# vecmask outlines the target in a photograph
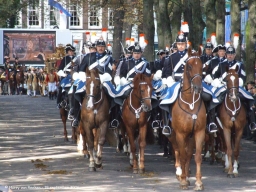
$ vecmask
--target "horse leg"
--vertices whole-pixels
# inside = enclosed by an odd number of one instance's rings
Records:
[[[186,152],[187,150],[187,160],[185,166],[186,180],[189,187],[190,184],[189,178],[190,176],[190,163],[193,155],[195,143],[194,138],[188,138],[188,143],[187,148]]]
[[[180,182],[181,178],[182,170],[181,168],[180,157],[178,145],[176,141],[176,133],[174,132],[172,132],[171,136],[168,137],[169,140],[172,144],[175,156],[175,163],[176,173],[176,177]]]
[[[144,173],[145,171],[144,159],[144,155],[146,144],[146,139],[147,127],[147,123],[144,124],[146,125],[141,126],[139,132],[139,136],[138,140],[140,152],[139,150],[140,157],[139,160],[139,173]]]
[[[94,145],[94,136],[92,130],[89,126],[85,126],[87,125],[83,122],[83,127],[85,130],[86,140],[87,142],[90,155],[89,164],[89,171],[91,172],[96,171],[94,158],[95,154]]]
[[[205,132],[204,128],[199,131],[196,131],[195,134],[195,138],[196,150],[195,154],[196,170],[196,180],[194,190],[203,190],[204,188],[201,178],[202,178],[201,169],[202,158],[201,154],[202,150],[203,142],[205,138]]]
[[[239,165],[238,158],[240,150],[240,142],[243,132],[243,128],[242,130],[239,126],[239,129],[236,130],[235,138],[234,153],[234,158],[233,173],[236,178],[238,175],[238,163]]]
[[[227,177],[231,178],[234,177],[233,173],[232,158],[232,154],[231,139],[231,130],[226,127],[223,128],[224,136],[227,148],[227,154],[228,164],[226,165],[228,168],[228,173]]]
[[[60,113],[64,128],[64,134],[63,132],[64,136],[64,142],[67,142],[68,140],[67,133],[66,124],[67,118],[66,113],[64,109],[60,109]]]
[[[136,156],[136,148],[134,136],[134,132],[132,128],[133,127],[130,127],[126,126],[126,131],[129,139],[130,151],[131,152],[130,155],[130,164],[133,168],[133,173],[136,174],[138,173],[138,162]]]
[[[105,142],[106,133],[108,128],[108,121],[104,121],[106,122],[103,122],[100,126],[98,130],[99,133],[98,144],[97,157],[95,163],[96,168],[102,168],[102,154],[103,146]]]
[[[180,155],[180,160],[182,172],[180,182],[180,188],[183,189],[188,189],[188,184],[186,180],[185,166],[187,159],[186,145],[186,141],[184,140],[186,140],[185,136],[181,133],[176,133],[176,140],[178,144]]]

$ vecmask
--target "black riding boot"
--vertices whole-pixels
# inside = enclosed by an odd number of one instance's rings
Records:
[[[253,108],[253,110],[249,109],[248,113],[249,127],[249,128],[252,132],[256,130],[255,117],[255,113]]]
[[[208,131],[211,133],[213,133],[217,131],[218,129],[216,125],[214,119],[215,121],[215,108],[211,109],[208,113],[209,117],[208,120],[209,118]]]
[[[170,135],[171,135],[171,128],[169,126],[168,112],[163,110],[162,112],[163,118],[163,127],[162,134],[167,136]]]
[[[83,100],[82,95],[83,94],[76,94],[75,97],[73,105],[73,113],[74,119],[72,123],[72,127],[78,127],[80,119],[80,109],[81,111],[80,102],[78,102]]]
[[[57,106],[60,110],[61,106],[60,105],[62,97],[62,88],[61,85],[58,89],[57,102]]]
[[[152,124],[151,125],[153,129],[157,129],[160,128],[160,111],[159,107],[155,107],[157,108],[152,109]]]
[[[110,123],[109,128],[111,129],[115,129],[117,128],[119,124],[119,120],[118,120],[120,116],[119,111],[119,106],[117,105],[113,107],[112,107],[110,115]]]
[[[74,115],[75,118],[72,123],[72,127],[78,127],[80,120],[81,116],[80,118],[81,114],[80,116],[81,112],[80,108],[78,112],[77,113],[75,117]]]
[[[70,120],[74,120],[74,111],[73,113],[74,110],[73,109],[75,100],[74,102],[74,96],[75,92],[73,88],[73,93],[68,95],[69,98],[70,108],[68,115],[68,119]]]

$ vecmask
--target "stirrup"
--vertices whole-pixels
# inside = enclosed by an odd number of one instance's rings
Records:
[[[151,125],[153,129],[158,129],[160,126],[159,120],[154,120]]]
[[[167,135],[167,136],[171,135],[172,130],[171,129],[169,126],[165,125],[164,127],[163,125],[162,133],[163,135]]]
[[[253,122],[249,124],[249,128],[251,132],[254,132],[256,129],[256,124]]]
[[[79,123],[80,122],[76,119],[74,119],[71,126],[74,127],[78,127]]]
[[[208,125],[208,129],[209,133],[214,133],[218,131],[218,129],[215,123],[211,122],[213,123],[211,123]],[[212,126],[213,126],[213,128],[209,128]]]
[[[119,125],[119,121],[117,119],[113,119],[110,124],[110,127],[108,128],[112,129],[116,129]]]

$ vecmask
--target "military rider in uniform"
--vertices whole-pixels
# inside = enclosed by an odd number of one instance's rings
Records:
[[[16,56],[15,61],[13,65],[14,73],[13,79],[14,77],[14,81],[16,81],[16,76],[17,72],[21,66],[21,65],[18,60],[18,56],[17,58]]]
[[[85,75],[86,67],[90,70],[96,68],[97,68],[101,77],[101,82],[107,82],[103,84],[103,87],[107,87],[105,88],[108,89],[108,94],[111,98],[115,96],[111,94],[116,94],[110,92],[115,88],[111,87],[113,86],[109,81],[109,76],[112,80],[111,73],[112,75],[112,68],[113,60],[112,56],[108,55],[105,50],[106,48],[106,44],[104,40],[101,39],[96,42],[96,46],[97,52],[94,52],[86,54],[83,59],[82,62],[79,67],[79,75],[80,83],[77,87],[77,89],[75,95],[75,103],[80,103],[80,105],[74,104],[74,120],[72,124],[72,127],[77,127],[79,123],[80,119],[80,106],[82,103],[85,92],[84,86],[86,82]],[[111,112],[110,116],[113,122],[114,120],[115,122],[114,116]],[[108,80],[103,80],[105,79],[103,78],[108,79]]]
[[[227,66],[230,70],[230,68],[235,69],[237,65],[238,67],[239,83],[239,95],[240,99],[244,102],[247,112],[247,114],[249,122],[249,126],[252,132],[256,130],[255,117],[253,105],[254,107],[254,99],[250,93],[243,88],[244,82],[246,82],[246,74],[244,65],[242,62],[235,60],[236,53],[235,52],[235,47],[231,46],[227,48],[226,53],[226,57],[227,59],[223,62],[216,66],[212,73],[212,74],[213,79],[212,84],[219,89],[215,91],[221,94],[216,95],[221,101],[221,103],[224,99],[223,95],[224,95],[226,90],[224,80],[226,76],[226,70]],[[215,107],[213,110],[215,111]]]
[[[129,59],[125,60],[120,69],[120,72],[119,81],[116,80],[115,83],[120,86],[120,90],[117,91],[115,101],[117,104],[121,106],[123,104],[123,100],[126,99],[130,92],[132,88],[132,82],[137,73],[141,73],[147,75],[147,76],[151,76],[151,72],[149,63],[143,58],[142,57],[142,50],[140,46],[138,45],[133,45],[128,48],[132,50],[132,57]]]
[[[218,50],[217,55],[212,59],[205,63],[207,68],[204,80],[206,83],[211,84],[213,80],[212,75],[214,72],[215,67],[222,64],[223,63],[227,61],[226,57],[225,57],[226,52],[226,48],[225,46],[220,44],[221,45],[218,45],[216,49]],[[218,130],[217,127],[217,126],[214,121],[215,121],[215,112],[214,108],[217,106],[208,106],[208,110],[209,112],[207,114],[208,126],[209,132],[215,132]]]
[[[67,54],[62,60],[60,65],[58,69],[58,75],[60,71],[63,71],[66,66],[75,58],[74,53],[75,53],[75,49],[71,44],[67,44],[65,48],[66,54]],[[57,102],[57,107],[60,109],[61,108],[60,104],[62,100],[62,89],[61,82],[59,85],[58,91]],[[70,76],[70,72],[68,71],[66,72],[64,72],[68,75],[67,77],[63,77],[63,75],[60,79],[60,82],[64,79],[67,78],[71,78]],[[68,69],[69,70],[73,67],[71,66],[69,66]]]
[[[187,40],[185,35],[181,33],[181,34],[177,36],[176,40],[176,44],[177,48],[178,51],[172,54],[168,57],[165,59],[163,68],[162,73],[162,82],[164,86],[168,84],[171,85],[167,87],[172,87],[172,85],[176,82],[181,81],[184,71],[184,61],[188,58],[187,49],[186,50],[187,44]],[[163,119],[163,128],[162,133],[165,135],[170,135],[171,133],[171,128],[169,127],[168,112],[165,110],[162,111]]]

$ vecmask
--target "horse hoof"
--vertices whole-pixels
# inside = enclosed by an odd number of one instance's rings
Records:
[[[234,173],[234,177],[237,178],[238,177],[238,173]]]
[[[141,169],[139,169],[139,174],[144,174],[145,172],[145,168]]]
[[[138,169],[133,169],[133,174],[138,174]]]
[[[91,158],[90,157],[90,155],[88,154],[84,154],[84,158],[87,159]]]
[[[95,172],[96,170],[96,168],[94,167],[89,167],[89,171],[91,172]]]
[[[64,142],[68,142],[69,141],[68,138],[64,138]]]
[[[180,187],[180,189],[185,190],[189,189],[188,188],[188,185],[186,184],[181,184]]]
[[[176,175],[177,180],[180,181],[181,181],[181,176],[180,175]]]
[[[95,162],[95,167],[99,169],[100,168],[102,167],[102,164],[96,164]]]
[[[227,174],[227,177],[230,178],[234,178],[235,177],[234,174]]]
[[[195,191],[199,191],[204,190],[204,186],[202,185],[195,185],[194,189]]]

